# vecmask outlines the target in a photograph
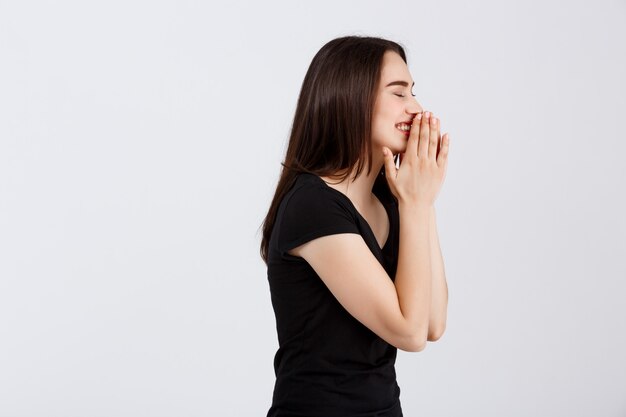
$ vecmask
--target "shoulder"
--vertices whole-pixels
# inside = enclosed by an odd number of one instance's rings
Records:
[[[346,200],[347,197],[341,195],[341,193],[325,185],[320,178],[312,174],[303,173],[299,175],[292,189],[285,195],[284,202],[284,210],[287,212],[293,212],[297,214],[307,213],[324,212],[331,210],[337,210],[352,214],[352,208]]]
[[[299,178],[285,197],[278,212],[276,221],[277,243],[279,250],[282,256],[290,249],[316,238],[326,235],[342,233],[353,233],[360,234],[357,215],[353,209],[340,193],[315,180],[315,178]]]

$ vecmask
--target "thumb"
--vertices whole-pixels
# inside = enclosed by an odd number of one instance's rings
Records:
[[[383,147],[384,164],[385,168],[386,178],[390,179],[395,180],[397,173],[397,169],[394,162],[392,153],[387,147]]]

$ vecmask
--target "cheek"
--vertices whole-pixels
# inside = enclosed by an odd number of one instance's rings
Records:
[[[385,132],[388,132],[390,123],[389,124],[389,119],[386,119],[382,117],[381,117],[374,119],[372,122],[372,135],[380,137],[380,136],[385,134]]]
[[[395,127],[395,121],[398,117],[397,112],[393,112],[391,108],[387,108],[387,109],[379,111],[372,119],[372,127],[380,129],[387,129],[390,127],[388,126]]]
[[[372,120],[371,133],[373,142],[377,144],[385,144],[389,141],[396,130],[395,123],[399,116],[398,117],[399,112],[402,112],[402,108],[398,109],[398,105],[392,101],[379,101],[378,106],[376,106],[372,116]]]
[[[371,138],[372,143],[378,146],[390,146],[391,142],[395,142],[395,127],[392,122],[390,123],[388,119],[380,119],[372,123]]]

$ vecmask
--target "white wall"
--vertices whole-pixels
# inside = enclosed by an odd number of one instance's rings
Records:
[[[447,329],[442,339],[419,353],[398,352],[397,371],[405,416],[568,416],[623,416],[626,412],[626,305],[625,138],[623,126],[626,103],[626,5],[625,1],[434,1],[222,2],[176,1],[30,2],[0,1],[0,416],[264,416],[270,404],[274,378],[272,358],[278,344],[265,267],[259,255],[260,226],[274,191],[302,79],[314,54],[331,38],[352,34],[385,36],[406,46],[418,101],[441,118],[442,130],[451,133],[451,151],[446,181],[435,205],[450,294]]]

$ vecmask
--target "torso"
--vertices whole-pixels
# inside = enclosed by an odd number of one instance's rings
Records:
[[[385,208],[378,198],[372,193],[372,202],[370,206],[366,207],[358,207],[353,201],[353,204],[359,213],[367,222],[375,236],[378,243],[379,247],[383,247],[388,237],[390,229],[389,219]],[[334,185],[328,183],[329,179],[323,177],[319,177],[325,181],[328,186],[337,190],[338,191],[344,193],[340,190]]]
[[[382,203],[375,197],[373,197],[374,201],[374,207],[369,209],[365,213],[359,210],[361,216],[365,218],[375,236],[378,243],[379,247],[383,247],[387,239],[390,228],[388,215]]]
[[[271,295],[272,305],[276,318],[279,347],[274,356],[275,388],[268,416],[278,416],[282,407],[302,411],[301,415],[329,415],[329,408],[334,405],[346,412],[341,415],[374,415],[400,417],[402,413],[399,397],[400,389],[396,381],[395,364],[397,348],[388,343],[352,316],[324,283],[313,268],[306,265],[304,259],[291,259],[300,255],[289,252],[280,253],[298,241],[306,241],[310,234],[319,227],[361,234],[367,246],[393,282],[396,274],[399,220],[397,206],[386,189],[382,188],[378,177],[373,189],[374,195],[368,196],[358,209],[351,199],[335,188],[322,189],[324,182],[304,173],[297,184],[304,189],[284,196],[291,198],[278,211],[268,253],[269,259],[267,274]],[[334,221],[308,209],[306,202],[319,207],[335,217]],[[377,250],[374,245],[386,243],[385,250]],[[318,198],[331,206],[316,205]],[[330,233],[319,233],[326,236]]]

